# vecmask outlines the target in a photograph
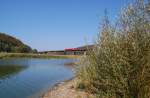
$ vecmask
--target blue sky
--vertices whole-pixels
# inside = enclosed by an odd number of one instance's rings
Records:
[[[58,50],[66,48],[71,48],[80,46],[84,45],[88,43],[91,44],[94,40],[99,30],[99,24],[104,14],[104,10],[107,9],[109,13],[109,16],[112,21],[114,21],[120,10],[120,9],[128,3],[132,1],[133,0],[0,0],[0,32],[4,32],[8,34],[12,35],[16,37],[33,48],[35,48],[41,51],[44,50]]]

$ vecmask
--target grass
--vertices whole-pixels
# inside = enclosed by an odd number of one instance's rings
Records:
[[[80,57],[81,56],[75,55],[52,55],[44,54],[40,54],[26,53],[0,53],[0,59],[9,58],[25,58],[23,57],[32,58],[39,58],[52,59],[68,59],[66,58],[70,59],[68,58],[75,59],[76,59]]]

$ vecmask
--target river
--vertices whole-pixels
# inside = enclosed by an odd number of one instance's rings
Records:
[[[12,58],[10,59],[1,59],[0,62],[0,98],[41,98],[41,97],[49,88],[62,81],[67,80],[73,77],[74,76],[73,69],[64,65],[64,63],[76,61],[72,59],[42,59],[24,58]]]

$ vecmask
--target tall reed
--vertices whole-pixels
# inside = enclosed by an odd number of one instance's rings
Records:
[[[107,17],[105,17],[105,18],[102,25],[101,31],[95,44],[95,46],[93,50],[89,52],[89,54],[84,56],[80,61],[79,63],[80,67],[77,70],[77,76],[79,79],[79,87],[84,89],[89,92],[96,94],[100,98],[150,98],[150,13],[148,9],[147,9],[150,5],[146,4],[144,0],[136,0],[136,1],[128,6],[129,7],[124,8],[116,22],[115,25],[110,24],[110,23]]]

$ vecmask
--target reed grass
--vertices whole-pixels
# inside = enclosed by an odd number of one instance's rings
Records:
[[[108,18],[106,16],[105,18],[102,25],[101,31],[95,44],[95,48],[86,55],[80,59],[79,66],[76,73],[79,79],[78,83],[78,87],[83,89],[91,93],[96,94],[98,98],[150,98],[150,14],[147,10],[147,5],[144,0],[137,0],[134,3],[125,8],[124,8],[115,24],[115,26],[111,24],[110,23]]]

